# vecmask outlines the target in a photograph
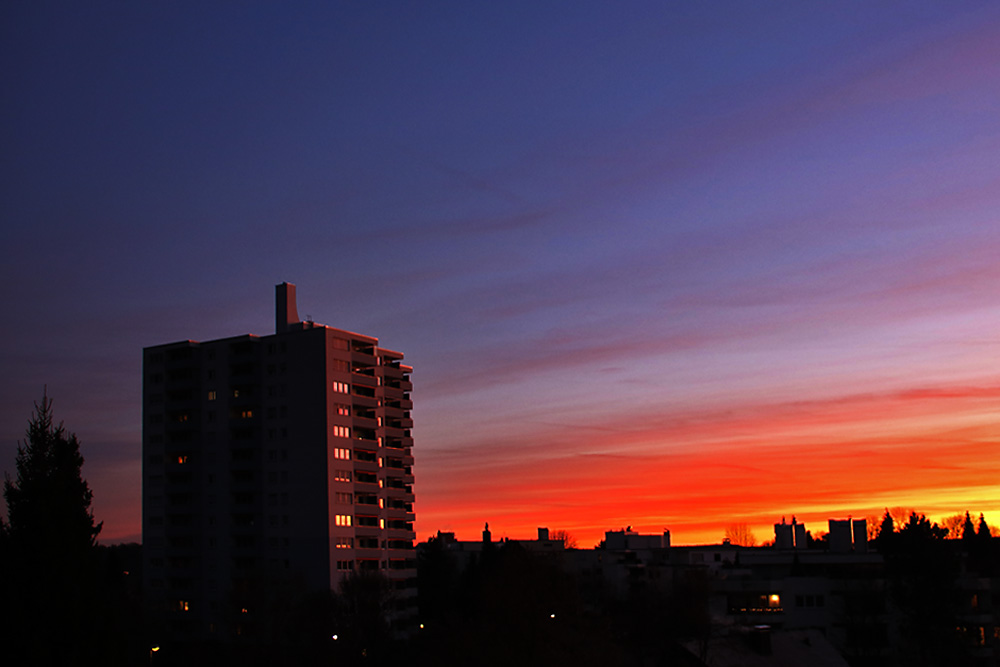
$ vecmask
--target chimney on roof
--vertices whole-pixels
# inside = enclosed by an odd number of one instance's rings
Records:
[[[276,286],[276,333],[283,333],[289,330],[290,325],[299,323],[296,302],[296,289],[294,284],[284,282]]]

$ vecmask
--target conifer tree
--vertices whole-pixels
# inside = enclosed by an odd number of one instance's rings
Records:
[[[965,516],[965,520],[963,526],[963,531],[962,536],[964,540],[972,540],[975,536],[975,526],[972,520],[968,511],[966,511]]]
[[[981,512],[979,519],[978,525],[977,536],[980,540],[987,540],[991,537],[991,533],[983,514]]]
[[[76,435],[71,433],[67,434],[62,424],[54,425],[51,400],[44,394],[40,405],[35,403],[35,411],[26,431],[26,441],[18,446],[16,464],[17,480],[5,479],[4,496],[8,506],[9,534],[14,543],[31,550],[44,550],[53,548],[76,551],[94,546],[102,525],[95,523],[91,509],[92,493],[82,475],[83,460]]]
[[[18,444],[15,479],[5,478],[3,493],[7,504],[8,522],[3,527],[3,567],[5,604],[17,611],[4,627],[0,639],[9,655],[33,665],[64,664],[83,664],[95,656],[94,636],[97,584],[95,572],[96,540],[102,524],[96,524],[91,509],[92,493],[82,475],[83,459],[76,436],[54,422],[51,399],[45,393],[28,423],[25,442]]]

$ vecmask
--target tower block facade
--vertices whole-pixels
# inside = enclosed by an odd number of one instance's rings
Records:
[[[294,285],[284,283],[276,287],[276,332],[267,336],[245,335],[205,342],[185,341],[143,349],[143,507],[144,587],[148,599],[170,635],[179,638],[225,638],[261,633],[277,613],[276,602],[310,591],[336,588],[351,573],[379,572],[390,582],[393,610],[390,619],[397,632],[406,633],[415,616],[414,510],[410,366],[402,365],[403,354],[379,347],[378,339],[298,319]]]

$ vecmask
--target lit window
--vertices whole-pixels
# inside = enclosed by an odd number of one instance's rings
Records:
[[[351,470],[335,470],[334,475],[335,481],[342,482],[351,482]]]
[[[180,464],[186,464],[188,461],[188,456],[186,455],[179,455],[177,458],[177,463]]]
[[[348,383],[334,381],[332,384],[332,388],[333,392],[346,394],[350,393],[350,387]]]
[[[352,525],[352,516],[350,515],[337,514],[335,517],[335,525],[342,527],[348,527]]]
[[[217,396],[217,392],[215,391],[209,391],[208,394],[208,401],[212,401],[216,400]]]
[[[243,410],[241,413],[241,418],[245,419],[254,417],[253,416],[253,414],[252,410]]]
[[[351,450],[346,448],[334,448],[334,456],[336,459],[349,460],[351,459]]]

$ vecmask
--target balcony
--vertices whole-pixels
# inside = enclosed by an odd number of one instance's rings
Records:
[[[409,372],[400,367],[398,364],[384,363],[382,367],[384,377],[398,380],[403,379],[405,374]]]
[[[384,430],[384,434],[386,438],[402,439],[407,436],[406,432],[402,429],[393,427],[389,424],[386,424]]]
[[[386,497],[395,501],[402,501],[411,503],[415,501],[415,497],[412,491],[412,487],[407,487],[404,485],[400,487],[386,487]]]
[[[354,416],[352,422],[355,428],[367,429],[373,431],[378,427],[377,421],[374,417]]]
[[[385,532],[386,536],[389,540],[411,540],[415,539],[416,535],[412,529],[396,528],[387,528]]]
[[[415,515],[412,510],[389,508],[386,511],[387,520],[400,520],[412,523],[415,519]]]
[[[400,420],[409,419],[409,414],[406,409],[401,408],[390,404],[387,401],[384,406],[384,414],[386,419],[393,420],[391,419]]]
[[[359,393],[352,391],[351,395],[354,406],[358,407],[374,409],[378,406],[379,402],[373,395],[368,395]]]
[[[372,375],[364,373],[352,372],[351,377],[351,382],[353,386],[360,386],[373,388],[377,386],[377,379]]]
[[[382,535],[382,530],[376,526],[376,527],[363,526],[355,526],[355,534],[358,539],[367,537],[379,539]]]
[[[376,473],[364,472],[359,472],[361,471],[355,473],[355,484],[363,484],[370,485],[377,488],[378,481]]]
[[[387,401],[401,401],[405,399],[404,389],[384,386],[382,388],[383,395]]]
[[[355,548],[355,557],[359,560],[369,560],[373,559],[378,560],[382,554],[381,550],[377,548]]]
[[[377,365],[377,360],[374,354],[374,349],[370,346],[358,349],[352,349],[350,355],[351,362],[354,367],[363,366],[373,367]]]

